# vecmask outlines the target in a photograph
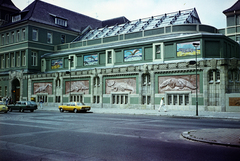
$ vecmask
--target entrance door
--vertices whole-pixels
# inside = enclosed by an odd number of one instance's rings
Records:
[[[16,101],[20,101],[20,83],[18,79],[14,79],[12,83],[12,100],[14,104]]]

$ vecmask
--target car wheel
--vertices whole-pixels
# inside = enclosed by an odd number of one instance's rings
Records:
[[[12,112],[12,110],[13,109],[9,108],[9,112]]]
[[[5,113],[9,112],[7,111],[3,112]]]
[[[30,110],[30,112],[34,112],[34,110]]]
[[[72,111],[75,113],[79,112],[78,111],[76,108]]]
[[[60,112],[64,112],[65,111],[61,108],[60,107]]]

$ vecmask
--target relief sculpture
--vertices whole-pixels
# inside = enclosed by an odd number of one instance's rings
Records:
[[[194,75],[189,75],[187,76],[181,76],[163,77],[159,77],[159,93],[164,93],[166,91],[187,91],[191,90],[193,93],[196,92],[196,76]],[[199,75],[198,77],[198,87],[199,85]],[[198,91],[199,93],[199,88]]]
[[[45,93],[52,94],[52,83],[34,83],[34,94],[39,93]]]
[[[86,94],[89,94],[89,81],[72,81],[71,84],[71,90],[70,87],[70,82],[66,82],[66,94],[70,93],[70,91],[73,92],[82,92]]]
[[[106,80],[106,94],[110,94],[112,92],[129,92],[133,94],[137,93],[136,92],[136,80],[135,78],[132,78],[128,79],[118,79]]]

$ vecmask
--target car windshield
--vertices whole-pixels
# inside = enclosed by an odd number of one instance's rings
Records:
[[[0,105],[4,105],[4,103],[2,102],[0,102]]]
[[[78,106],[85,105],[84,103],[80,102],[77,103]]]

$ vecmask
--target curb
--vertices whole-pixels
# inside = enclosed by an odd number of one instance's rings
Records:
[[[240,145],[227,143],[220,143],[215,140],[207,140],[203,138],[197,138],[197,137],[190,134],[192,132],[196,132],[196,130],[192,130],[190,131],[186,131],[181,134],[184,138],[190,140],[200,142],[211,144],[219,145],[224,146],[235,147],[240,148]]]

